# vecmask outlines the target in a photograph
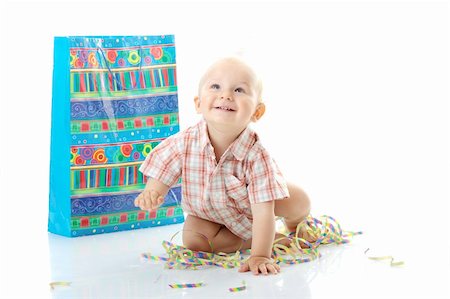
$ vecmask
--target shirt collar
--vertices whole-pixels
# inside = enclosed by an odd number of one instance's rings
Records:
[[[257,139],[257,137],[253,130],[249,127],[247,127],[230,146],[230,150],[237,160],[242,161],[245,157]]]
[[[252,146],[257,140],[258,138],[255,132],[249,127],[245,128],[232,144],[231,143],[229,150],[237,160],[242,161],[245,157]],[[208,144],[212,147],[207,130],[206,122],[203,118],[200,122],[200,149],[203,151]]]
[[[202,119],[199,124],[200,136],[200,149],[203,151],[207,144],[210,144],[209,136],[207,130],[206,122],[202,117]]]

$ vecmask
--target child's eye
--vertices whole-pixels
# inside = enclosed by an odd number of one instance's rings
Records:
[[[240,88],[236,88],[235,91],[236,92],[240,93],[244,93],[246,91],[244,89],[239,87]]]
[[[218,84],[213,84],[209,87],[212,89],[220,89],[220,85]]]

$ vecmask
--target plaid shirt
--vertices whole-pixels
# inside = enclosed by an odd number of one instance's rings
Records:
[[[277,165],[269,155],[266,149],[262,146],[256,133],[247,127],[225,152],[217,164],[214,151],[210,142],[205,121],[203,120],[196,125],[166,139],[153,149],[140,167],[140,171],[145,175],[153,178],[169,186],[175,185],[181,176],[182,180],[182,208],[186,213],[224,225],[234,234],[245,240],[251,238],[252,232],[252,221],[251,204],[287,198],[289,195],[286,183]]]

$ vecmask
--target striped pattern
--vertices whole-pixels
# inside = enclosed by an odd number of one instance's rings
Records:
[[[176,65],[175,48],[172,36],[147,37],[129,37],[70,37],[70,120],[71,142],[70,163],[71,225],[73,237],[83,235],[167,224],[184,221],[183,213],[179,205],[182,197],[178,187],[170,189],[166,204],[159,209],[151,212],[141,211],[133,205],[134,198],[145,186],[147,179],[137,168],[160,141],[179,131]]]
[[[121,167],[96,168],[84,168],[71,171],[71,190],[75,191],[74,194],[76,194],[76,190],[87,189],[122,186],[141,185],[147,183],[147,178],[140,173],[138,170],[140,163],[133,163],[132,165]]]
[[[112,130],[114,131],[139,129],[149,127],[158,127],[168,125],[174,125],[179,123],[178,113],[167,113],[169,114],[153,115],[145,117],[124,118],[118,119],[93,120],[73,121],[71,123],[71,134],[82,132],[107,132]]]
[[[72,96],[76,96],[77,93],[84,93],[113,92],[126,90],[129,91],[141,89],[151,89],[177,86],[176,70],[174,65],[155,68],[135,68],[126,71],[120,70],[113,70],[110,72],[106,69],[84,72],[71,72],[71,82],[70,89]]]
[[[169,287],[178,289],[181,288],[195,288],[200,287],[204,285],[204,283],[186,283],[184,284],[169,284]]]
[[[158,220],[168,218],[175,218],[183,215],[183,212],[181,208],[177,206],[178,207],[163,207],[157,210],[147,211],[134,211],[126,212],[104,215],[86,216],[80,217],[72,217],[71,222],[71,228],[74,229],[99,228],[100,227],[119,224],[128,224],[135,223],[141,221],[154,220]]]
[[[238,287],[229,288],[229,290],[228,288],[229,292],[237,292],[241,291],[246,290],[246,282],[244,281],[242,281],[242,286]]]
[[[185,212],[192,215],[224,225],[234,234],[245,240],[250,239],[252,235],[252,221],[251,204],[283,199],[289,196],[286,183],[276,164],[258,140],[256,133],[250,128],[245,129],[224,154],[220,160],[216,163],[215,155],[209,139],[205,120],[201,120],[197,125],[191,127],[171,138],[162,141],[146,158],[140,169],[146,175],[156,179],[169,186],[180,177],[182,177],[183,200],[182,205]],[[242,169],[247,169],[247,176],[243,178],[238,178],[232,174],[242,173]],[[215,171],[220,168],[224,171]]]

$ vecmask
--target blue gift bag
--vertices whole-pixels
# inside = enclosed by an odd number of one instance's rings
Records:
[[[158,210],[142,211],[134,206],[134,199],[144,189],[147,179],[137,169],[151,150],[164,139],[179,131],[175,44],[173,35],[159,36],[120,36],[56,37],[54,41],[54,61],[52,107],[50,175],[48,231],[66,236],[79,236],[184,222],[181,206],[181,184],[170,189],[164,203]]]

